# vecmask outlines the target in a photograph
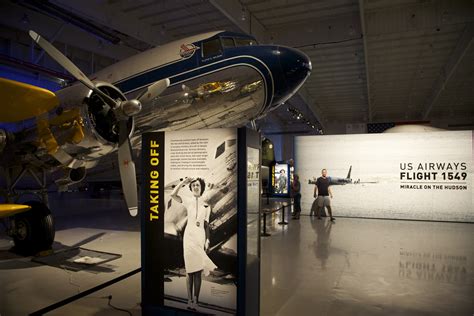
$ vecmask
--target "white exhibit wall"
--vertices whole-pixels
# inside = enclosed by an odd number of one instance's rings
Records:
[[[352,165],[351,183],[343,185],[332,185],[331,189],[334,195],[332,202],[334,216],[451,221],[474,222],[473,197],[473,131],[443,131],[424,133],[339,135],[329,136],[295,136],[295,154],[296,172],[300,175],[302,187],[302,205],[303,213],[309,214],[311,206],[314,200],[313,195],[314,185],[308,184],[309,180],[319,177],[323,168],[327,169],[330,177],[345,178]]]

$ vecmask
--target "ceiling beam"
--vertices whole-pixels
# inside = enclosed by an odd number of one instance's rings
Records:
[[[63,8],[81,16],[87,19],[90,19],[97,23],[108,27],[151,45],[160,45],[168,42],[172,40],[167,34],[162,34],[157,28],[153,28],[147,23],[140,21],[130,14],[123,13],[118,6],[114,6],[108,5],[107,1],[79,1],[57,0],[51,0],[51,2]]]
[[[70,24],[64,25],[64,30],[58,33],[58,29],[65,23],[57,19],[47,16],[35,11],[12,2],[0,2],[0,18],[2,26],[1,31],[7,33],[2,33],[2,38],[8,38],[12,36],[20,36],[15,34],[15,32],[5,30],[8,28],[21,33],[21,37],[26,37],[30,43],[31,39],[28,35],[28,31],[32,29],[49,40],[57,34],[55,42],[58,43],[66,44],[72,47],[76,47],[86,51],[93,52],[97,55],[120,60],[137,53],[137,51],[125,46],[106,43],[101,47],[99,45],[99,40],[91,34],[85,32]],[[22,16],[27,18],[27,23],[22,20]],[[19,40],[12,37],[11,39],[16,42]]]
[[[367,118],[369,123],[372,122],[373,117],[372,104],[372,98],[370,88],[370,77],[369,73],[368,52],[367,35],[365,19],[364,8],[364,0],[359,0],[359,7],[360,21],[362,33],[364,50],[365,66],[366,76],[367,96],[368,118]]]
[[[299,89],[298,94],[304,102],[308,105],[310,109],[316,117],[323,130],[327,127],[327,120],[321,109],[318,104],[318,103],[315,102],[313,98],[305,87],[304,86]]]
[[[248,9],[243,6],[240,1],[234,0],[210,0],[210,3],[225,16],[235,25],[241,30],[246,33],[253,35],[258,41],[263,42],[267,42],[270,38],[268,31],[266,29],[260,22]]]
[[[449,58],[442,69],[438,78],[433,86],[432,92],[427,101],[424,107],[422,115],[422,120],[427,120],[436,102],[441,94],[444,90],[448,82],[455,72],[463,58],[469,49],[472,44],[474,40],[474,23],[468,23],[464,30],[462,35],[458,41],[456,46]]]

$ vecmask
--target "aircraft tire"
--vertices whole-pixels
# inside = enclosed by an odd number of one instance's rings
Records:
[[[46,205],[37,201],[31,201],[23,204],[29,205],[33,208],[26,212],[15,215],[15,224],[17,232],[14,237],[15,250],[23,254],[28,255],[35,254],[40,251],[50,249],[54,240],[55,234],[54,220],[50,211]]]

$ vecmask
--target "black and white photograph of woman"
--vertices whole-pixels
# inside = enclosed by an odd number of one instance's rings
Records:
[[[176,186],[171,194],[171,198],[185,207],[187,214],[187,223],[184,231],[183,242],[183,252],[186,274],[186,281],[188,301],[187,309],[196,311],[199,306],[199,298],[202,282],[202,274],[208,275],[217,267],[208,256],[207,253],[210,244],[209,237],[209,228],[210,208],[203,195],[207,186],[202,178],[185,178],[180,184]],[[192,198],[185,198],[179,195],[181,188],[188,188],[192,193]]]

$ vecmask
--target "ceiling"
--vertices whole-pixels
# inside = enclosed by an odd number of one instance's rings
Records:
[[[51,39],[88,73],[149,48],[189,35],[217,29],[251,33],[262,43],[275,43],[299,48],[311,58],[313,67],[312,74],[297,96],[289,101],[290,106],[300,109],[307,119],[319,123],[328,134],[344,132],[349,123],[427,121],[441,127],[472,129],[474,121],[473,65],[474,1],[382,0],[325,0],[319,1],[291,0],[192,0],[172,1],[168,0],[48,1],[26,0],[0,3],[1,40],[8,42],[9,50],[1,52],[61,72],[59,68],[33,48],[24,30],[32,28]],[[301,124],[288,114],[284,106],[259,124],[268,132],[310,132],[309,124]]]

